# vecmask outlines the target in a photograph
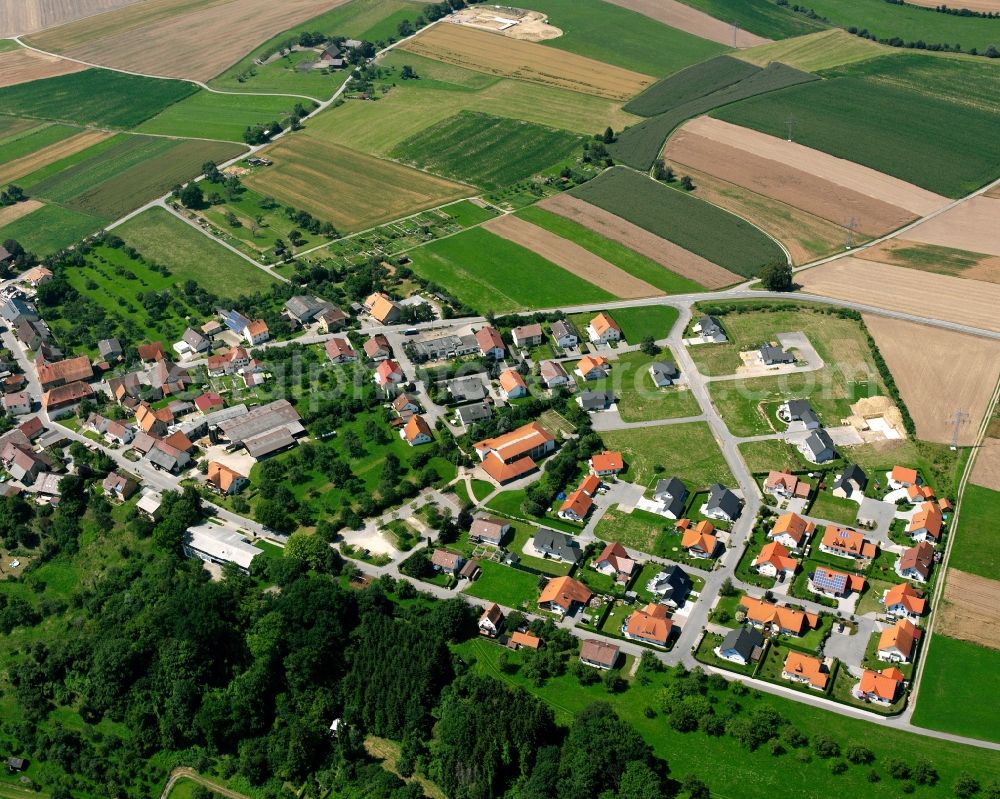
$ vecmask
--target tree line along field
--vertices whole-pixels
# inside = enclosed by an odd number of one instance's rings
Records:
[[[437,241],[409,252],[413,270],[469,307],[481,312],[507,313],[512,311],[605,301],[614,298],[608,291],[585,281],[528,250],[480,228],[474,228],[448,238]]]
[[[522,121],[480,113],[464,111],[428,128],[403,142],[391,151],[390,156],[405,163],[489,190],[518,182],[560,162],[575,153],[585,140],[581,135]]]
[[[641,107],[650,110],[661,108],[665,110],[623,131],[608,149],[615,158],[637,169],[648,170],[658,156],[666,139],[675,128],[686,120],[747,98],[765,94],[799,84],[817,81],[817,76],[791,68],[775,61],[763,69],[747,70],[748,65],[735,59],[728,59],[722,65],[709,62],[704,71],[715,85],[728,80],[724,75],[727,70],[736,80],[704,95],[697,95],[703,70],[696,67],[652,87],[652,93],[645,95]],[[675,90],[679,98],[696,94],[692,99],[676,104]]]
[[[644,175],[622,167],[617,167],[572,190],[570,194],[623,218],[642,228],[737,274],[751,277],[766,263],[784,260],[784,253],[772,239],[749,223],[728,212],[704,202],[689,194],[669,188]]]
[[[793,135],[795,142],[867,166],[948,197],[961,197],[1000,175],[1000,142],[992,133],[1000,122],[1000,86],[988,62],[942,58],[928,55],[898,54],[850,65],[823,73],[823,80],[770,93],[713,111],[712,116],[782,138],[787,137],[787,118],[795,118]],[[955,86],[964,87],[961,96],[954,94]]]

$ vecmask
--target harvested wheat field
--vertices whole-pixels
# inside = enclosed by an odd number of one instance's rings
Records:
[[[1000,439],[994,438],[985,438],[976,457],[976,461],[970,478],[972,483],[1000,492]]]
[[[583,279],[606,290],[623,299],[653,296],[661,293],[659,289],[644,281],[639,279],[575,243],[528,222],[508,214],[486,221],[483,226],[491,232],[528,249]]]
[[[675,28],[697,36],[729,46],[733,46],[733,30],[730,24],[676,0],[608,0],[613,4],[641,14]],[[736,48],[747,48],[770,42],[771,40],[740,29],[737,33]]]
[[[961,203],[941,214],[916,226],[907,232],[907,238],[920,242],[1000,256],[1000,199],[983,196],[977,196]]]
[[[538,203],[540,207],[565,217],[631,249],[660,264],[677,274],[690,279],[709,289],[719,288],[741,282],[744,278],[638,226],[605,210],[563,192]]]
[[[856,253],[858,257],[867,260],[896,265],[951,276],[1000,284],[1000,256],[991,255],[893,237]]]
[[[4,227],[42,207],[43,203],[37,200],[29,199],[10,206],[0,207],[0,228]]]
[[[38,150],[30,154],[0,165],[0,184],[5,184],[92,146],[114,135],[110,132],[98,130],[87,130]]]
[[[972,11],[1000,13],[1000,0],[960,0],[948,6],[954,8],[968,9]],[[937,0],[906,0],[910,4],[924,7],[935,8],[943,4]]]
[[[814,149],[710,117],[699,117],[685,124],[684,130],[740,150],[747,154],[778,163],[910,212],[915,216],[925,216],[949,204],[950,200],[902,180],[850,161],[833,156]]]
[[[72,21],[114,10],[142,0],[0,0],[0,37],[8,37],[33,33]]]
[[[865,314],[864,320],[893,375],[902,397],[915,423],[918,439],[950,444],[955,428],[947,421],[956,409],[969,413],[969,423],[961,427],[959,444],[970,445],[975,443],[981,423],[988,409],[1000,372],[1000,341],[972,336],[909,322]]]
[[[97,64],[151,75],[206,81],[223,71],[272,36],[348,0],[240,0],[152,0],[99,16],[71,23],[32,37],[29,42],[37,47]]]
[[[16,50],[0,53],[0,87],[4,87],[81,71],[87,68],[83,65],[61,58],[40,53],[22,48]]]
[[[776,61],[802,71],[815,72],[898,52],[898,50],[851,34],[841,28],[833,28],[762,45],[733,55],[735,57],[762,67]]]
[[[1000,318],[995,310],[1000,306],[1000,285],[978,281],[972,281],[868,261],[852,256],[848,256],[795,274],[795,280],[806,292],[952,322],[1000,332]]]
[[[687,166],[668,161],[677,174],[689,174],[696,186],[695,196],[719,206],[749,221],[783,244],[791,257],[793,265],[801,265],[842,251],[848,236],[847,229],[795,207]],[[855,240],[861,244],[868,238],[856,233]]]
[[[915,219],[915,213],[786,163],[759,155],[694,132],[689,123],[669,140],[665,152],[667,159],[686,168],[699,170],[843,227],[852,218],[856,220],[858,231],[867,236],[876,237],[896,229]]]
[[[571,53],[462,26],[438,24],[401,45],[402,49],[427,57],[482,72],[509,77],[617,100],[629,99],[653,83],[654,78]]]
[[[948,636],[968,641],[995,649],[1000,649],[1000,581],[986,578],[949,568],[944,594],[944,601],[938,611],[937,629],[947,631]]]

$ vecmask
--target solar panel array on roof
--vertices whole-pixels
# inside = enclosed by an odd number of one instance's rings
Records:
[[[827,591],[837,593],[842,593],[846,587],[847,575],[835,572],[830,572],[822,568],[818,568],[813,575],[813,582],[816,587],[823,591]]]

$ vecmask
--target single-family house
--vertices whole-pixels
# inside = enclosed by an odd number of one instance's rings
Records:
[[[588,412],[597,412],[606,410],[616,401],[613,393],[609,391],[584,391],[577,395],[576,400],[579,406],[584,410]]]
[[[206,479],[207,485],[223,496],[229,496],[239,493],[249,482],[248,478],[235,470],[217,461],[209,461]]]
[[[588,604],[592,596],[590,589],[580,582],[568,576],[563,576],[550,579],[542,590],[538,602],[539,606],[562,615],[572,615],[579,608]]]
[[[674,607],[678,607],[684,603],[692,589],[692,584],[689,576],[678,565],[672,565],[665,571],[658,572],[646,583],[646,590],[658,598],[659,602]]]
[[[892,489],[907,488],[912,485],[916,485],[920,483],[920,479],[917,470],[910,468],[897,465],[887,474],[889,487]]]
[[[788,423],[798,423],[806,430],[817,430],[821,425],[819,418],[812,409],[808,400],[802,399],[791,399],[779,406],[777,414],[781,419]]]
[[[419,412],[420,408],[417,398],[413,395],[404,392],[400,394],[392,401],[391,406],[400,418],[407,419],[411,414]]]
[[[507,643],[508,648],[516,651],[522,648],[537,650],[541,648],[542,640],[533,634],[528,632],[515,631],[509,637]]]
[[[506,520],[493,517],[476,517],[473,521],[469,532],[470,542],[487,544],[500,547],[504,538],[509,532],[511,528],[510,523]]]
[[[759,659],[762,652],[765,640],[761,632],[751,627],[740,627],[730,631],[725,637],[719,646],[714,651],[717,656],[730,662],[745,666]]]
[[[139,345],[137,349],[140,360],[146,363],[152,363],[161,360],[165,357],[165,352],[162,343],[158,342]]]
[[[886,706],[892,705],[901,693],[905,679],[903,673],[894,667],[889,667],[880,672],[866,669],[863,672],[855,693],[858,698]]]
[[[388,325],[399,321],[401,314],[401,309],[398,304],[389,298],[387,294],[380,292],[371,295],[364,301],[363,306],[372,318],[381,324]]]
[[[527,347],[539,345],[544,341],[544,335],[542,325],[538,323],[533,323],[515,327],[511,331],[511,336],[515,345],[519,347]]]
[[[31,405],[32,401],[30,395],[27,391],[20,391],[15,393],[3,394],[2,401],[4,412],[9,416],[15,416],[26,415],[31,412]]]
[[[639,566],[638,562],[630,556],[622,545],[618,541],[607,544],[600,554],[593,560],[592,565],[595,570],[614,579],[616,583],[627,584]]]
[[[384,360],[375,368],[374,381],[378,387],[385,389],[391,388],[404,382],[405,378],[401,367],[395,360]]]
[[[22,435],[24,435],[27,440],[32,441],[41,435],[44,431],[44,425],[40,417],[35,416],[22,422],[17,428]]]
[[[594,356],[586,355],[578,362],[575,373],[585,380],[598,380],[606,377],[610,368],[610,364],[607,359],[602,356]]]
[[[692,327],[693,332],[697,334],[704,342],[719,343],[723,343],[728,340],[721,324],[718,319],[712,316],[706,315],[700,318]]]
[[[474,446],[483,468],[487,475],[502,484],[526,475],[537,468],[536,460],[555,450],[556,442],[554,436],[535,421],[500,436],[476,442]]]
[[[877,555],[877,548],[874,543],[866,539],[862,533],[854,530],[833,525],[828,525],[825,530],[819,546],[821,552],[840,557],[857,560],[871,560]]]
[[[539,367],[541,380],[547,388],[553,388],[560,385],[564,385],[568,383],[570,379],[565,369],[560,362],[553,360],[542,360]]]
[[[221,565],[234,564],[242,573],[248,573],[253,559],[264,551],[249,542],[244,535],[232,529],[209,523],[189,528],[182,543],[182,550],[186,556]]]
[[[593,506],[593,499],[581,488],[577,488],[566,497],[558,512],[559,517],[568,520],[578,522],[582,522],[590,512]]]
[[[558,320],[551,325],[551,334],[557,346],[563,349],[572,349],[577,347],[579,342],[579,336],[575,328],[572,323],[566,320]]]
[[[908,619],[903,618],[898,620],[894,625],[883,630],[880,636],[876,654],[879,660],[892,662],[907,663],[912,662],[918,640],[921,636],[921,631]]]
[[[480,634],[493,638],[497,637],[503,628],[505,617],[499,605],[495,603],[490,603],[479,618],[478,627]]]
[[[671,361],[656,361],[649,366],[648,371],[655,386],[661,388],[672,386],[680,378],[680,373],[675,363]]]
[[[881,600],[887,615],[899,618],[906,618],[916,623],[925,612],[928,604],[924,596],[924,592],[908,583],[900,583],[887,590]]]
[[[220,394],[216,392],[207,392],[200,395],[194,399],[194,405],[197,410],[204,415],[220,409],[224,407],[224,401]]]
[[[393,353],[391,345],[387,337],[382,334],[375,334],[364,343],[363,348],[366,356],[369,360],[378,362],[391,357]]]
[[[798,562],[791,557],[788,549],[776,541],[764,545],[752,565],[759,575],[783,579],[793,577],[798,567]]]
[[[731,522],[736,520],[740,516],[742,509],[742,504],[740,500],[733,492],[719,484],[715,484],[710,487],[708,501],[699,509],[702,515],[713,519]]]
[[[265,321],[261,320],[253,320],[245,327],[243,335],[247,342],[251,346],[256,346],[270,339],[269,329]]]
[[[245,347],[238,346],[216,355],[212,355],[207,358],[207,368],[210,376],[229,375],[234,374],[247,367],[251,361],[249,353]]]
[[[505,369],[499,376],[499,380],[501,391],[505,399],[509,400],[524,397],[527,393],[527,385],[522,376],[515,369]]]
[[[114,338],[98,340],[98,349],[101,359],[110,362],[114,362],[122,359],[124,353],[123,348],[119,340]]]
[[[432,566],[436,571],[453,575],[457,575],[465,561],[463,557],[458,554],[437,547],[432,553],[431,562]]]
[[[319,332],[324,334],[341,330],[346,326],[349,319],[348,315],[341,309],[336,307],[331,306],[317,315],[315,320],[318,324],[318,328]]]
[[[912,516],[906,532],[912,540],[919,542],[928,542],[933,545],[939,542],[942,533],[943,515],[939,506],[936,502],[923,502]]]
[[[550,558],[571,564],[575,564],[581,559],[581,552],[578,542],[572,536],[541,526],[537,531],[532,541],[532,547],[543,557]]]
[[[906,497],[911,504],[919,504],[923,502],[930,501],[935,498],[935,494],[934,489],[930,486],[922,483],[908,486],[906,489]]]
[[[219,320],[215,319],[212,319],[202,325],[200,329],[200,332],[211,339],[215,336],[221,334],[225,329]]]
[[[314,321],[323,312],[332,308],[330,304],[318,297],[307,295],[295,295],[287,300],[284,305],[284,315],[291,320],[299,325],[305,325]]]
[[[809,484],[800,481],[798,477],[787,472],[770,471],[764,481],[763,486],[765,492],[775,497],[787,499],[794,498],[807,498],[810,490]]]
[[[818,615],[780,605],[745,595],[739,601],[746,614],[747,621],[753,626],[773,632],[800,637],[810,630],[818,628],[819,622]]]
[[[620,657],[620,648],[616,645],[593,639],[587,639],[582,642],[579,656],[580,662],[586,665],[603,670],[609,670],[615,667]]]
[[[341,338],[335,337],[325,341],[324,348],[328,357],[332,364],[340,364],[352,362],[357,360],[357,353],[351,346],[349,342],[346,338]]]
[[[813,592],[839,599],[848,596],[851,592],[861,593],[865,585],[865,578],[861,576],[848,574],[825,566],[818,566],[809,577],[808,586]]]
[[[600,344],[606,344],[613,341],[619,341],[622,337],[622,332],[620,327],[610,315],[602,312],[593,318],[587,326],[587,331],[588,337],[591,343]]]
[[[669,617],[669,610],[666,605],[651,602],[641,609],[637,609],[630,614],[622,627],[622,633],[628,639],[642,642],[665,648],[669,641],[673,626],[672,621]]]
[[[675,476],[658,480],[655,486],[653,496],[654,501],[661,505],[660,514],[676,520],[682,516],[688,497],[689,493],[683,482]]]
[[[837,458],[837,454],[832,439],[827,431],[821,428],[817,428],[799,442],[797,447],[804,457],[812,463],[821,464]]]
[[[493,414],[492,407],[489,401],[483,399],[483,401],[459,407],[455,410],[459,423],[463,426],[467,427],[472,424],[492,418]]]
[[[793,364],[796,360],[794,356],[779,346],[775,346],[770,343],[765,343],[758,349],[758,354],[762,363],[766,366],[773,366]]]
[[[787,680],[804,684],[815,690],[825,691],[830,677],[829,670],[823,660],[817,657],[807,655],[790,649],[785,660],[782,671],[782,677]]]
[[[622,453],[617,451],[604,451],[595,454],[589,459],[588,463],[591,473],[599,477],[606,477],[616,475],[624,470],[624,463]]]
[[[144,488],[136,505],[136,509],[145,516],[154,521],[158,521],[161,515],[162,497],[159,493],[150,488]]]
[[[184,330],[181,340],[174,347],[180,354],[201,353],[208,351],[211,347],[211,343],[209,339],[197,331],[189,327]]]
[[[833,496],[841,498],[850,498],[854,496],[862,496],[867,488],[868,479],[863,470],[855,464],[847,464],[835,478],[831,492]]]
[[[453,402],[470,402],[482,400],[486,398],[488,394],[488,390],[481,376],[476,375],[459,378],[451,381],[447,385],[448,392]]]
[[[934,548],[932,544],[926,541],[922,541],[907,549],[900,555],[895,564],[895,571],[902,578],[919,582],[927,582],[934,562]]]
[[[778,517],[768,534],[769,539],[779,543],[790,550],[797,550],[803,547],[815,529],[815,524],[806,520],[797,514],[790,512]]]
[[[135,481],[116,472],[110,472],[102,482],[103,493],[107,496],[120,501],[125,501],[135,494],[138,489],[138,485]]]
[[[493,326],[485,326],[474,332],[475,336],[481,352],[482,356],[491,360],[502,360],[506,354],[506,348],[502,340],[501,334]]]
[[[696,525],[684,530],[681,541],[681,547],[686,550],[691,557],[705,559],[712,558],[718,546],[718,540],[714,533],[714,527],[710,521],[702,520]]]
[[[408,419],[401,432],[401,436],[411,447],[431,443],[433,439],[432,431],[429,425],[422,415],[415,414]]]
[[[53,279],[53,272],[47,268],[42,266],[35,266],[22,273],[21,278],[31,286],[35,288]]]

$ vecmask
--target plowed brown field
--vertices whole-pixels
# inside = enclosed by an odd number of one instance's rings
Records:
[[[482,72],[529,81],[618,100],[627,100],[653,83],[654,78],[571,53],[470,28],[453,25],[436,25],[403,44],[401,48],[420,55]]]
[[[25,49],[20,48],[16,50],[0,53],[0,87],[10,86],[31,81],[81,71],[87,67],[75,62]]]
[[[938,612],[937,629],[947,631],[948,636],[968,641],[995,649],[1000,649],[1000,582],[949,568],[944,594],[944,601]]]
[[[482,226],[500,236],[524,247],[593,284],[605,289],[620,298],[648,297],[660,294],[660,290],[594,254],[575,243],[519,218],[507,214],[488,221]]]
[[[30,173],[42,167],[55,162],[75,153],[79,152],[112,136],[111,132],[95,130],[88,130],[58,142],[21,158],[0,165],[0,184],[5,184]]]
[[[540,207],[570,219],[651,259],[678,274],[693,280],[709,289],[719,288],[741,282],[744,278],[693,253],[647,231],[622,218],[563,192],[539,203]]]
[[[1000,491],[1000,439],[994,438],[985,438],[978,453],[970,479],[975,484],[998,491]]]
[[[8,37],[32,33],[75,20],[110,11],[142,0],[0,0],[0,37]]]
[[[639,13],[670,26],[697,36],[729,46],[734,46],[732,25],[676,0],[608,0],[613,4]],[[736,48],[746,48],[770,42],[771,40],[740,29],[735,44]],[[990,0],[979,0],[986,3]]]
[[[856,220],[859,231],[868,236],[877,237],[900,227],[916,218],[914,213],[805,171],[695,133],[687,129],[683,129],[669,140],[665,154],[670,161],[704,172],[805,211],[844,227],[852,217]]]
[[[864,320],[893,375],[902,397],[916,425],[918,439],[950,444],[955,430],[949,420],[957,409],[969,413],[969,423],[960,428],[959,443],[965,445],[974,444],[1000,374],[1000,341],[992,340],[899,320],[865,314]]]
[[[30,43],[37,47],[101,65],[148,74],[205,81],[220,73],[270,37],[320,13],[342,4],[348,0],[162,0],[152,0],[109,13],[67,24],[30,38]]]

